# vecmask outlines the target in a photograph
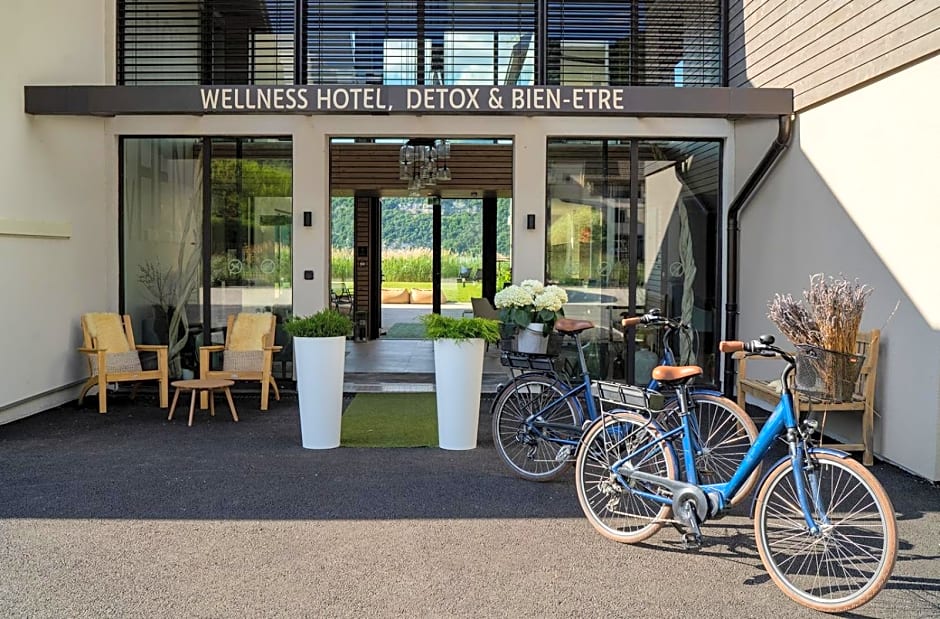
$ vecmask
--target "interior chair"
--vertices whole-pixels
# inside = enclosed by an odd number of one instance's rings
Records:
[[[470,297],[471,305],[473,312],[473,316],[477,318],[484,318],[496,320],[499,320],[499,314],[487,298],[476,298]]]
[[[138,383],[145,380],[159,380],[159,404],[162,409],[168,407],[168,353],[166,345],[139,345],[135,343],[130,316],[113,313],[90,313],[82,315],[83,346],[77,350],[85,355],[88,362],[89,377],[79,393],[78,404],[82,403],[87,392],[97,385],[99,413],[107,413],[107,387],[109,383],[131,382]],[[153,370],[143,370],[139,354],[141,351],[156,352],[157,368]],[[132,398],[136,396],[137,383],[132,392]]]
[[[487,298],[480,298],[470,297],[471,305],[474,318],[483,318],[495,320],[500,320],[498,312]],[[489,351],[489,344],[487,341],[485,348]]]
[[[282,350],[281,346],[275,344],[276,316],[272,313],[242,313],[228,316],[225,345],[200,346],[199,353],[200,379],[214,378],[238,381],[259,381],[261,385],[261,411],[268,411],[269,389],[273,387],[275,399],[280,400],[278,387],[272,375],[273,354]],[[222,370],[211,370],[211,354],[215,352],[222,352]],[[203,393],[200,397],[200,407],[205,410],[208,406],[208,395]]]

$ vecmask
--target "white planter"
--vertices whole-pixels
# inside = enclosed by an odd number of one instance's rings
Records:
[[[438,430],[440,448],[450,450],[464,450],[476,448],[479,420],[480,395],[485,344],[483,339],[458,340],[442,339],[434,341],[434,349]]]
[[[517,351],[521,352],[546,354],[548,342],[548,337],[542,335],[544,327],[543,323],[531,323],[524,329],[520,330],[516,337]]]
[[[338,447],[340,444],[346,337],[340,336],[323,338],[301,337],[293,338],[303,448],[311,449],[326,449]]]

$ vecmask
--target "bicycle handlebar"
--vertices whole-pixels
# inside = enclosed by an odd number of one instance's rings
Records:
[[[778,355],[788,362],[793,362],[793,357],[788,353],[779,348],[774,345],[775,338],[771,335],[763,335],[758,339],[746,342],[742,341],[721,341],[719,344],[719,350],[724,353],[732,353],[742,351],[747,353],[770,357]]]
[[[660,310],[655,308],[650,310],[645,314],[641,316],[623,317],[621,323],[622,327],[626,328],[636,326],[641,324],[652,325],[665,325],[675,329],[677,328],[685,330],[691,328],[691,326],[678,320],[669,318],[662,315]]]

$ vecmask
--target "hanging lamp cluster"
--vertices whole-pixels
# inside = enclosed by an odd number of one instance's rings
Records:
[[[408,182],[408,188],[411,194],[415,196],[420,195],[421,189],[451,180],[451,172],[447,164],[450,156],[450,143],[443,139],[423,138],[414,138],[407,141],[400,149],[400,179]]]

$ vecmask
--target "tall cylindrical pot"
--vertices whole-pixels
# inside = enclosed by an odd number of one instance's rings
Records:
[[[295,354],[298,396],[303,447],[310,449],[326,449],[338,447],[340,444],[346,337],[294,337],[293,342]]]
[[[464,450],[476,448],[477,442],[482,376],[485,341],[481,339],[458,340],[440,339],[434,341],[436,396],[439,442],[440,448],[450,450]]]

